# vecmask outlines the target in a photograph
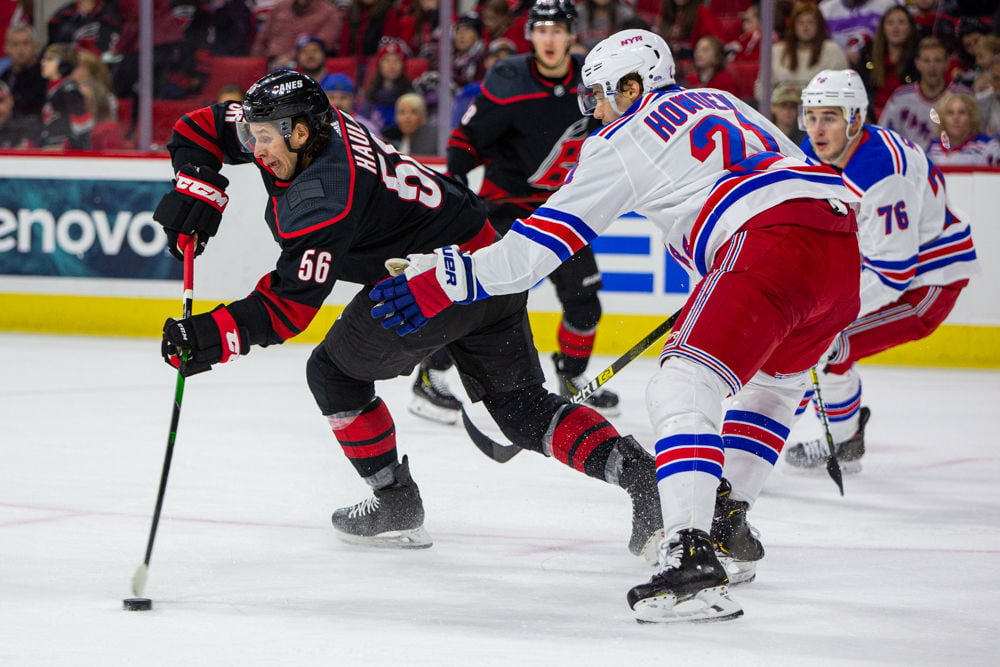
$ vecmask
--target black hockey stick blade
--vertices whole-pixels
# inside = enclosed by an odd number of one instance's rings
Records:
[[[585,386],[570,398],[571,403],[578,405],[583,403],[602,386],[658,340],[672,329],[680,313],[678,310],[658,326],[601,372]]]
[[[841,496],[844,497],[844,490],[842,473],[836,453],[836,447],[830,429],[828,416],[824,402],[822,398],[818,374],[814,366],[809,372],[814,391],[816,403],[819,411],[827,445],[828,445],[829,455],[826,461],[826,468],[829,475],[837,486]]]
[[[486,456],[499,463],[505,463],[518,454],[522,449],[514,444],[505,445],[495,441],[479,429],[472,421],[463,405],[462,410],[461,408],[463,424],[470,438],[479,450],[483,452]]]
[[[844,496],[844,491],[842,473],[837,457],[834,454],[828,457],[826,464],[826,468],[829,475],[838,487],[841,496]]]

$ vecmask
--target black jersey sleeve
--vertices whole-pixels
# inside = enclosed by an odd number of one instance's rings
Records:
[[[175,122],[171,138],[167,145],[175,171],[186,164],[206,165],[218,170],[224,164],[242,164],[252,161],[252,156],[243,150],[236,135],[235,120],[241,117],[242,111],[238,102],[216,104],[198,109],[183,115]]]

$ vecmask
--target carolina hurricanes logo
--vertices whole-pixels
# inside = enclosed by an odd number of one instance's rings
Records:
[[[667,249],[670,254],[676,261],[684,266],[688,269],[691,269],[691,265],[689,259],[685,257],[675,248],[671,245],[667,245]]]

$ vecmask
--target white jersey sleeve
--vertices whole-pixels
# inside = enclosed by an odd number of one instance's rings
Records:
[[[500,241],[473,253],[477,278],[489,294],[515,293],[530,288],[608,228],[615,219],[630,210],[638,195],[632,177],[632,172],[616,147],[609,142],[588,140],[584,143],[578,163],[570,172],[561,188],[526,221],[518,220]]]
[[[831,168],[806,165],[802,151],[761,115],[728,93],[711,89],[684,90],[677,87],[645,94],[620,118],[596,131],[584,142],[580,159],[559,190],[528,218],[516,221],[501,242],[473,253],[478,280],[488,294],[510,293],[528,288],[608,228],[617,217],[633,210],[662,229],[671,255],[695,275],[705,275],[712,266],[715,253],[749,219],[778,204],[796,198],[859,200]]]

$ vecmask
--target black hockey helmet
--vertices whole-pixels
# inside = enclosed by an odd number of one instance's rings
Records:
[[[310,148],[324,127],[332,122],[334,114],[328,98],[318,82],[306,75],[290,70],[277,70],[266,75],[250,86],[245,96],[242,108],[243,118],[237,124],[237,131],[241,142],[246,150],[253,152],[254,141],[248,125],[252,123],[270,122],[276,127],[288,146],[289,150],[302,153]],[[290,146],[289,141],[295,121],[304,121],[310,130],[310,143],[296,151]]]
[[[539,0],[530,8],[526,25],[526,32],[530,35],[531,30],[537,25],[544,24],[562,23],[566,25],[570,33],[575,33],[575,24],[578,17],[578,12],[572,0]]]

